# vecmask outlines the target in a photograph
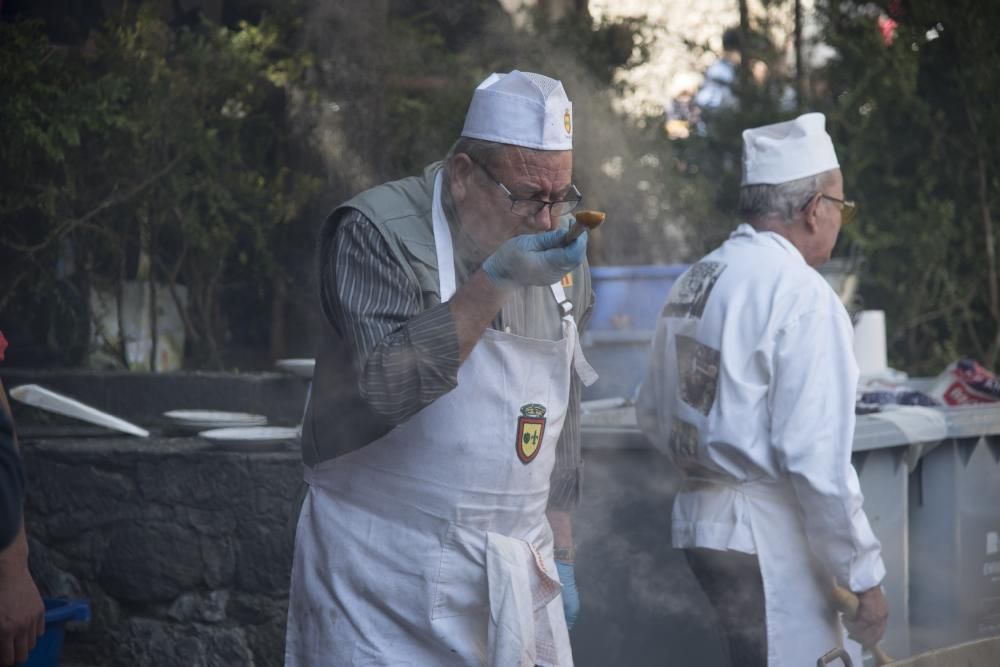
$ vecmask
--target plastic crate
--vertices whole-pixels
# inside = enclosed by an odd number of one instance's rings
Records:
[[[909,591],[910,582],[909,561],[908,488],[909,476],[904,457],[905,447],[888,447],[855,452],[853,458],[864,500],[864,509],[874,533],[881,543],[882,556],[888,573],[882,583],[889,607],[889,619],[885,635],[881,643],[887,654],[895,657],[911,655],[909,619],[910,610]]]

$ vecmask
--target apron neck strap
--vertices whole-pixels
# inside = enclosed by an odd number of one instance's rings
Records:
[[[560,281],[551,285],[550,284],[550,289],[557,303],[563,318],[570,318],[573,308],[572,302],[568,300],[564,289]]]
[[[449,301],[456,291],[456,280],[451,232],[443,210],[441,195],[441,191],[443,179],[443,168],[437,172],[434,182],[432,210],[432,221],[438,267],[440,299],[442,303]]]

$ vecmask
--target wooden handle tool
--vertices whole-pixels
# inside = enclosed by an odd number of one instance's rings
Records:
[[[842,613],[849,619],[853,619],[857,616],[860,603],[857,596],[852,592],[838,585],[834,585],[832,591],[831,595],[833,602],[835,608]],[[880,667],[891,663],[894,660],[885,653],[878,644],[871,646],[864,646],[865,650],[870,650],[875,660],[875,664]]]
[[[598,211],[584,210],[575,213],[575,223],[570,228],[564,240],[564,245],[570,245],[583,231],[596,229],[606,218],[606,214]]]

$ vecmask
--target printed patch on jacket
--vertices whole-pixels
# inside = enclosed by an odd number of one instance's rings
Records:
[[[701,318],[710,294],[718,278],[725,269],[727,265],[717,262],[702,261],[695,264],[683,275],[671,291],[670,296],[662,312],[662,316]]]
[[[518,457],[522,463],[527,464],[534,460],[540,450],[544,435],[546,408],[539,404],[525,404],[520,409],[522,416],[519,417],[516,438],[516,449]]]
[[[669,444],[669,450],[674,462],[680,469],[690,471],[701,467],[697,460],[697,454],[699,438],[697,428],[688,422],[674,417],[672,423]]]
[[[720,366],[720,352],[687,336],[678,335],[675,337],[678,374],[680,379],[680,396],[684,402],[690,405],[707,417],[716,399]]]
[[[561,280],[561,286],[564,288],[569,288],[573,286],[573,278],[572,273],[566,273]]]

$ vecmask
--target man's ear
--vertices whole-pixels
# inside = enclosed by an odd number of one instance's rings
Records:
[[[469,185],[468,184],[474,166],[469,157],[463,153],[458,153],[453,156],[449,162],[447,171],[449,182],[450,193],[453,200],[457,203],[463,201],[467,193]]]
[[[818,210],[822,195],[820,193],[813,194],[813,196],[802,209],[804,224],[810,233],[816,233],[819,225],[818,216]]]

